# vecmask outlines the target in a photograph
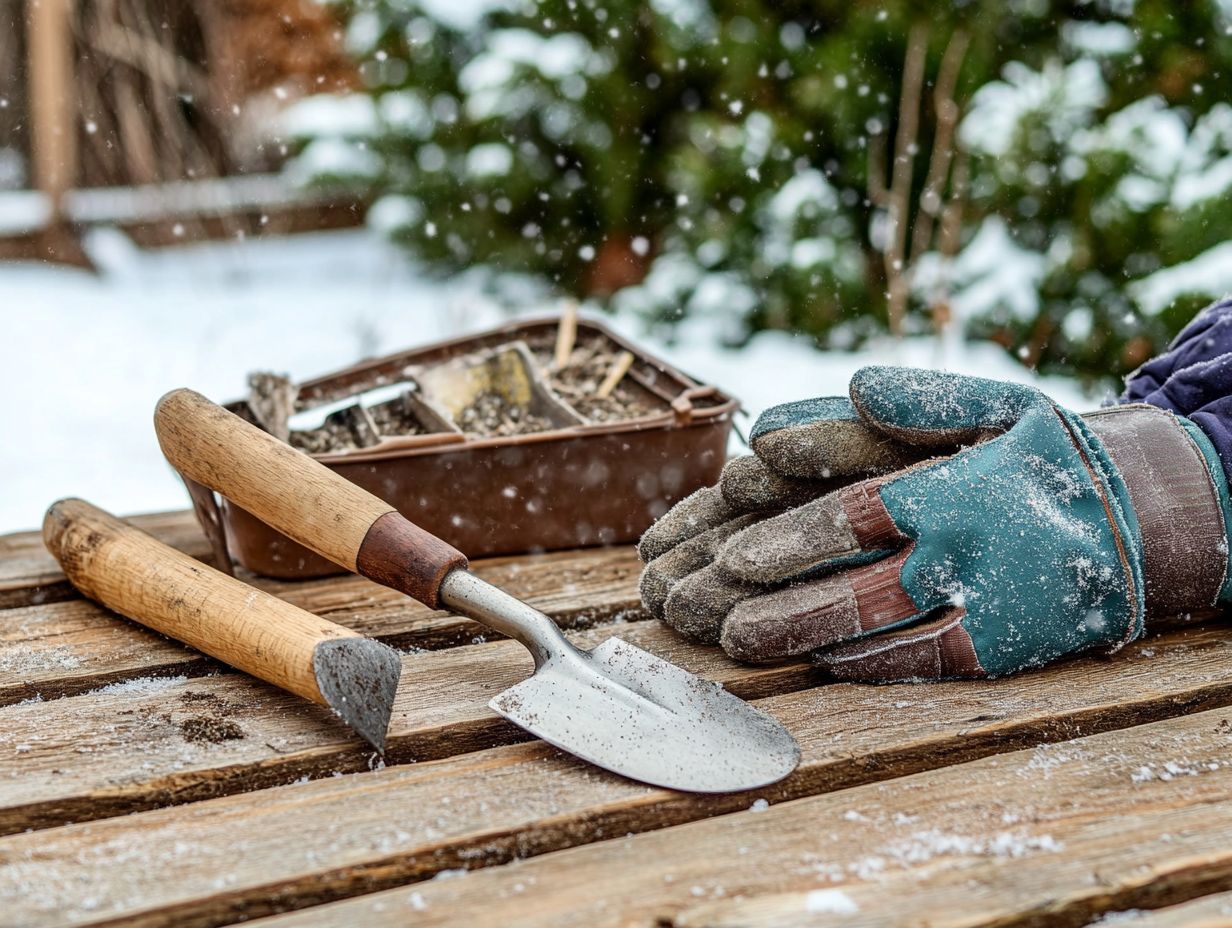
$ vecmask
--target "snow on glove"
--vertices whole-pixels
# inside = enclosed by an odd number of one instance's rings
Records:
[[[669,594],[681,579],[709,567],[721,543],[741,528],[818,498],[860,478],[891,472],[919,459],[921,452],[866,425],[847,397],[825,397],[777,406],[759,416],[749,440],[755,454],[728,461],[718,485],[701,489],[676,505],[647,531],[639,543],[639,553],[647,566],[641,582],[642,599],[649,611],[696,638],[717,642],[720,621],[735,601],[759,589],[758,585],[735,584],[717,576],[711,592],[712,608],[703,616],[694,603],[681,611],[668,609]]]
[[[757,660],[811,652],[838,677],[875,681],[997,676],[1090,648],[1114,650],[1141,633],[1146,617],[1204,608],[1229,599],[1227,526],[1231,507],[1222,467],[1210,441],[1193,423],[1152,406],[1122,406],[1080,418],[1031,388],[950,374],[875,367],[858,371],[851,385],[851,399],[868,425],[899,441],[925,449],[957,443],[970,445],[959,453],[851,486],[731,534],[720,546],[713,569],[747,588],[778,584],[780,589],[735,600],[722,622],[721,644],[734,657]],[[677,584],[672,598],[697,595],[696,573]]]

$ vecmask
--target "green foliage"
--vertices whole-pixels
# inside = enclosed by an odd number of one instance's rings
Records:
[[[909,268],[913,289],[905,328],[928,330],[941,303],[974,335],[998,339],[1030,363],[1096,377],[1124,372],[1158,349],[1220,281],[1210,275],[1159,277],[1224,242],[1232,225],[1232,108],[1220,103],[1232,90],[1232,37],[1219,3],[1164,0],[969,0],[960,3],[725,0],[527,0],[488,11],[474,28],[451,26],[412,0],[349,0],[348,37],[373,100],[372,126],[353,136],[381,165],[363,178],[386,197],[381,210],[396,237],[445,272],[479,263],[543,276],[570,293],[608,297],[663,320],[691,313],[713,313],[733,342],[767,326],[808,333],[824,344],[849,345],[884,328],[886,318],[885,205],[869,195],[870,147],[880,139],[892,154],[908,38],[913,27],[928,26],[924,89],[908,221],[915,222],[937,124],[931,90],[949,42],[960,31],[969,37],[955,96],[966,111],[959,137],[969,156],[970,182],[962,212],[962,251],[955,257],[932,251]]]

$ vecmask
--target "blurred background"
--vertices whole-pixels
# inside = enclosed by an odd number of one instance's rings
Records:
[[[247,371],[272,368],[303,378],[369,356],[577,300],[692,373],[740,395],[750,413],[776,402],[842,390],[851,372],[871,360],[937,366],[1036,383],[1068,403],[1093,406],[1205,305],[1232,286],[1232,0],[1013,0],[968,2],[676,0],[0,0],[0,371],[9,431],[0,447],[0,531],[34,526],[50,499],[73,492],[121,512],[179,506],[186,501],[154,445],[148,414],[161,391],[187,383],[223,400],[243,393]]]

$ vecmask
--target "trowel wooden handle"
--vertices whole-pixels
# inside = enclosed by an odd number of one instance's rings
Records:
[[[440,585],[447,573],[468,563],[462,553],[404,518],[388,504],[296,450],[193,391],[180,388],[161,398],[155,413],[156,432],[165,456],[182,474],[218,492],[293,539],[338,564],[408,594],[435,609]]]
[[[141,624],[190,645],[234,667],[316,703],[327,704],[319,688],[313,666],[314,649],[320,642],[335,638],[359,638],[358,633],[325,620],[223,574],[80,499],[64,499],[49,507],[43,525],[44,541],[72,583],[86,596]]]

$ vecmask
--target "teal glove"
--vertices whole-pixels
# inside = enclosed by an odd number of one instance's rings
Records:
[[[679,610],[669,596],[679,580],[711,567],[717,549],[735,532],[869,476],[889,473],[919,460],[926,452],[895,440],[865,424],[847,397],[825,397],[768,409],[758,420],[749,440],[754,454],[729,460],[717,486],[704,488],[677,504],[648,530],[639,543],[639,553],[648,566],[642,575],[641,592],[646,609],[693,637],[715,643],[721,619],[736,601],[754,592],[774,588],[736,583],[707,570],[714,582],[707,588],[707,609],[696,600],[682,600]]]
[[[1031,388],[954,375],[889,368],[865,368],[852,380],[851,399],[867,427],[924,453],[962,443],[966,449],[890,475],[854,484],[730,534],[710,566],[678,581],[669,597],[680,610],[696,599],[708,622],[715,618],[703,592],[719,578],[746,591],[719,619],[720,643],[735,657],[757,660],[810,652],[836,675],[864,681],[996,676],[1092,648],[1114,650],[1141,633],[1147,617],[1205,608],[1228,598],[1228,487],[1210,440],[1190,422],[1153,407],[1118,407],[1080,419]]]

